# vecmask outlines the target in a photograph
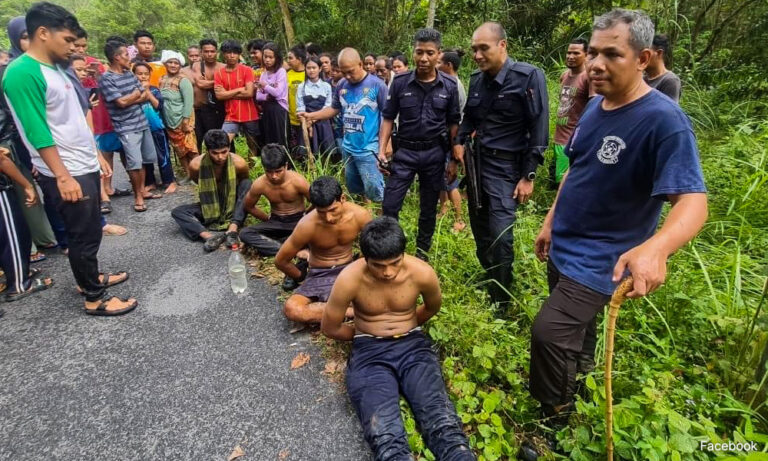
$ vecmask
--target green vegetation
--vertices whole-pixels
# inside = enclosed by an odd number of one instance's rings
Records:
[[[765,352],[768,346],[768,317],[764,300],[768,249],[768,120],[766,116],[768,85],[764,75],[768,34],[768,4],[763,0],[681,0],[674,2],[632,0],[621,6],[646,8],[662,31],[670,34],[675,52],[673,67],[684,80],[682,106],[694,122],[710,197],[710,219],[698,238],[669,259],[667,284],[648,298],[627,303],[619,315],[614,367],[615,435],[617,456],[628,459],[704,459],[715,455],[699,450],[700,441],[756,441],[762,448],[768,441]],[[541,179],[531,202],[519,209],[515,232],[515,271],[514,310],[501,314],[491,309],[470,232],[451,233],[452,211],[438,222],[431,258],[441,280],[444,294],[444,309],[427,327],[443,354],[446,381],[475,448],[484,461],[513,457],[523,436],[547,430],[526,387],[531,323],[547,294],[545,267],[533,256],[533,242],[554,194]],[[127,36],[138,26],[150,28],[158,36],[158,48],[181,47],[208,33],[220,38],[271,37],[286,45],[279,1],[211,0],[184,2],[177,0],[66,0],[95,39],[91,49],[97,54],[104,36],[118,33]],[[511,54],[547,68],[553,109],[563,50],[571,36],[588,35],[591,17],[610,8],[613,2],[577,0],[500,1],[441,0],[437,5],[436,27],[444,32],[446,45],[467,48],[472,29],[484,19],[500,20],[509,30]],[[314,41],[332,50],[351,43],[364,52],[409,48],[408,36],[425,22],[428,1],[388,0],[289,0],[297,41]],[[584,388],[569,426],[556,435],[563,451],[573,460],[599,459],[604,453],[604,400],[602,373],[603,340],[598,341],[598,371],[584,378]],[[418,194],[410,193],[401,216],[413,252],[418,210]],[[0,25],[23,10],[30,0],[7,0],[0,5]],[[427,459],[433,459],[415,430],[415,421],[404,411],[412,448]],[[338,167],[322,165],[317,173],[341,174]],[[467,58],[462,73],[465,78],[473,67]]]

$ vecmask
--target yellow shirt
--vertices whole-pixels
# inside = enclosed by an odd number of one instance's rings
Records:
[[[289,118],[291,125],[299,125],[300,122],[297,116],[296,107],[297,109],[297,102],[296,98],[298,86],[304,82],[306,75],[304,71],[299,72],[292,70],[287,70],[288,96],[288,100]]]

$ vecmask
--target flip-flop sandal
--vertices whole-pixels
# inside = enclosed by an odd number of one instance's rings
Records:
[[[57,243],[53,243],[43,246],[39,246],[39,248],[45,249],[47,250],[54,249],[58,247],[58,245]]]
[[[156,192],[152,193],[148,196],[143,198],[146,200],[157,199],[163,198],[162,197],[164,196],[160,193]]]
[[[129,276],[128,272],[124,271],[120,271],[116,273],[103,273],[99,274],[101,282],[102,279],[107,281],[105,288],[109,288],[122,283],[128,280]],[[120,276],[124,274],[126,277],[113,282],[108,282],[111,277],[116,276]],[[84,293],[80,287],[76,285],[76,289],[80,295],[84,295]]]
[[[147,211],[147,209],[146,205],[134,205],[133,208],[135,212],[143,212]]]
[[[36,263],[47,259],[46,255],[40,252],[38,252],[30,254],[30,263]]]
[[[100,206],[100,210],[102,214],[108,214],[112,212],[113,210],[112,206],[111,201],[102,201]]]
[[[4,298],[5,302],[13,302],[24,298],[30,295],[38,292],[43,291],[53,286],[54,282],[52,279],[33,278],[31,283],[30,288],[23,292],[19,293],[9,293],[5,294]],[[50,283],[46,284],[44,280],[50,280]]]
[[[113,299],[117,299],[122,302],[126,302],[129,300],[115,296],[111,296],[108,298],[105,296],[97,307],[93,309],[85,309],[86,314],[96,316],[117,316],[125,314],[133,310],[138,306],[138,302],[135,301],[122,309],[116,310],[107,310],[108,302]]]
[[[131,191],[127,189],[118,189],[116,188],[112,194],[108,195],[111,196],[119,197],[132,195]]]

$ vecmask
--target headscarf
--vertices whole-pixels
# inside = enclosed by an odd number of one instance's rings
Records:
[[[19,16],[10,20],[7,26],[7,31],[11,46],[9,53],[10,61],[22,55],[24,53],[20,48],[20,43],[21,37],[27,30],[26,21],[24,16]]]
[[[163,50],[161,54],[161,63],[164,64],[168,61],[172,59],[178,60],[181,66],[185,66],[185,61],[184,56],[180,53],[176,51],[170,50]]]

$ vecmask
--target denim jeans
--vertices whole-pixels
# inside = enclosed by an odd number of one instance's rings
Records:
[[[399,398],[401,392],[410,405],[426,445],[439,461],[475,460],[456,410],[448,397],[436,354],[432,351],[430,342],[420,330],[396,339],[388,338],[358,337],[354,339],[346,376],[348,394],[362,424],[365,439],[373,451],[376,460],[392,460],[399,461],[412,460],[404,426],[400,415]]]
[[[369,199],[375,202],[379,202],[383,201],[384,185],[383,175],[378,169],[377,155],[373,152],[365,156],[354,156],[344,152],[344,159],[346,163],[345,170],[345,176],[347,187],[350,193],[355,194],[363,194]]]

